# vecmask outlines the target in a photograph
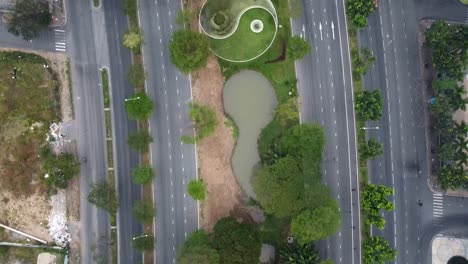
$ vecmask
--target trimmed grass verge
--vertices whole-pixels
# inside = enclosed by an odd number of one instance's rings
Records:
[[[100,6],[100,0],[93,0],[93,6],[97,8],[98,7]]]
[[[350,22],[348,30],[350,51],[352,57],[351,60],[354,61],[353,54],[359,54],[359,45],[357,35],[357,31]],[[366,131],[360,128],[365,126],[365,121],[360,119],[356,114],[356,121],[357,145],[359,156],[361,151],[360,146],[367,144],[366,139]],[[362,192],[363,187],[369,182],[368,173],[367,161],[363,160],[358,157],[359,161],[359,173],[360,191]],[[367,240],[370,236],[371,226],[366,224],[367,220],[367,214],[361,210],[361,230],[363,241]],[[362,81],[355,78],[353,78],[353,88],[355,93],[363,90]]]
[[[114,166],[113,159],[113,150],[112,127],[112,121],[110,105],[109,86],[109,76],[107,70],[103,69],[101,72],[101,77],[103,93],[104,107],[105,122],[106,138],[106,145],[107,153],[108,169],[107,168],[108,175],[108,182],[113,186],[115,186],[115,176],[113,166]],[[112,263],[117,263],[117,235],[115,229],[111,229],[111,240],[116,242],[111,244]],[[116,214],[110,214],[110,223],[111,227],[116,226]]]
[[[248,60],[256,57],[266,50],[273,40],[275,33],[275,25],[274,20],[270,13],[260,8],[255,8],[244,13],[241,18],[237,29],[233,35],[225,39],[216,39],[210,38],[210,48],[218,55],[229,60],[240,61]],[[263,30],[257,34],[251,30],[251,22],[257,19],[263,22]]]

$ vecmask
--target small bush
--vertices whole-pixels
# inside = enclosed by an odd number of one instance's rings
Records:
[[[134,183],[137,184],[149,184],[151,183],[153,179],[155,174],[153,168],[149,166],[144,166],[146,165],[135,168],[132,172],[132,178]]]
[[[189,182],[188,187],[188,192],[191,197],[195,200],[204,200],[206,195],[206,188],[202,180],[193,180]]]
[[[153,142],[153,139],[146,130],[134,133],[130,134],[127,140],[127,142],[131,148],[137,151],[141,151],[144,152],[148,151],[148,147],[151,142]]]

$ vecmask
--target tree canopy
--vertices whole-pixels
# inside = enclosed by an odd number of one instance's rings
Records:
[[[188,194],[195,200],[204,200],[206,195],[206,189],[205,185],[202,180],[193,180],[189,182],[187,188]]]
[[[148,151],[148,147],[151,142],[153,142],[153,139],[150,134],[146,131],[138,131],[140,132],[135,132],[129,135],[127,142],[131,148],[135,150],[144,152]]]
[[[39,36],[40,31],[47,29],[52,20],[52,15],[49,10],[49,2],[41,0],[17,0],[15,6],[15,11],[12,18],[9,23],[7,31],[17,36],[21,35],[25,40],[30,40]]]
[[[348,17],[356,28],[362,28],[366,26],[367,26],[367,18],[371,13],[375,11],[374,2],[373,0],[347,0],[346,3],[346,12]]]
[[[153,202],[149,200],[137,200],[133,206],[133,214],[135,218],[144,223],[151,223],[156,213],[156,211],[154,207],[153,206]]]
[[[361,75],[366,74],[368,70],[372,67],[376,60],[376,58],[372,55],[372,51],[368,48],[362,48],[361,50],[357,50],[357,49],[352,51],[352,63],[353,77],[356,81],[361,79]]]
[[[296,158],[298,161],[307,163],[311,162],[313,163],[320,162],[324,148],[325,144],[325,134],[322,127],[320,125],[312,123],[302,123],[304,124],[297,125],[293,127],[286,132],[282,138],[281,143],[281,148],[286,154]]]
[[[312,243],[301,244],[297,243],[290,243],[292,244],[287,243],[287,244],[280,248],[279,254],[281,262],[279,263],[296,264],[320,264],[320,260],[318,252]]]
[[[220,258],[218,253],[210,244],[210,239],[208,235],[202,230],[197,230],[190,235],[179,250],[178,255],[177,263],[182,264],[216,264],[220,263]]]
[[[42,172],[48,176],[44,177],[44,178],[47,185],[53,187],[63,189],[67,188],[68,185],[68,181],[80,172],[80,163],[75,159],[74,155],[69,153],[65,153],[58,155],[54,155],[51,151],[49,147],[44,147],[41,151],[40,155],[41,161]]]
[[[238,223],[232,216],[227,218],[224,218],[218,221],[214,227],[212,245],[218,251],[220,258],[220,263],[227,264],[234,264],[257,263],[261,252],[261,244],[260,235],[257,229],[251,225],[243,223]]]
[[[196,139],[202,139],[207,137],[213,133],[217,125],[217,120],[216,113],[212,109],[205,105],[200,105],[192,102],[189,106],[190,107],[189,111],[189,115],[195,127],[196,133]]]
[[[146,234],[144,235],[133,238],[133,247],[137,250],[141,252],[149,252],[153,250],[154,250],[155,243],[155,239],[153,236]]]
[[[468,27],[463,25],[450,25],[443,21],[440,20],[433,23],[429,29],[425,31],[426,43],[432,50],[432,60],[433,64],[440,75],[459,80],[463,77],[463,72],[465,64],[468,58],[468,51],[467,53],[468,46],[466,41],[468,38]]]
[[[396,250],[391,248],[389,242],[384,239],[385,238],[379,237],[372,237],[363,242],[363,260],[364,264],[385,264],[383,263],[394,261],[397,253]]]
[[[311,53],[311,47],[310,45],[305,39],[299,36],[295,36],[291,38],[290,38],[288,42],[287,51],[287,56],[292,59],[294,60],[301,59],[305,56]]]
[[[88,202],[94,204],[94,205],[107,211],[112,214],[116,213],[119,205],[117,194],[114,187],[105,181],[101,181],[91,186],[91,189],[87,197]]]
[[[365,160],[372,159],[373,159],[378,156],[383,154],[383,151],[382,144],[376,141],[376,140],[372,138],[368,140],[367,144],[364,144],[360,146],[359,152],[361,159]]]
[[[124,33],[122,42],[125,47],[132,50],[139,48],[142,42],[142,36],[140,31],[138,30],[130,30],[125,33]]]
[[[376,90],[370,91],[366,90],[364,91],[356,92],[355,103],[355,107],[357,115],[364,121],[371,120],[378,121],[382,116],[382,111],[383,101],[380,90]]]
[[[298,102],[296,97],[291,97],[283,103],[278,106],[276,110],[275,117],[275,118],[281,126],[285,127],[289,127],[293,125],[299,124],[299,111],[298,113],[299,107]]]
[[[388,211],[390,210],[394,210],[394,204],[387,197],[393,194],[393,189],[387,187],[382,185],[376,185],[368,183],[364,188],[362,193],[361,204],[363,210],[368,216],[366,220],[368,224],[373,224],[379,229],[383,229],[385,225],[385,220],[380,214],[381,209]]]
[[[169,44],[170,56],[172,62],[182,73],[187,74],[197,69],[205,66],[210,52],[207,38],[202,34],[187,29],[185,30],[179,30],[174,32],[171,40]]]
[[[139,120],[144,120],[148,119],[151,115],[155,107],[155,106],[152,100],[147,96],[145,92],[140,92],[136,93],[131,97],[125,101],[125,107],[127,111],[129,118]]]
[[[333,234],[337,231],[341,224],[341,216],[339,211],[338,206],[335,201],[334,206],[322,206],[312,210],[305,210],[298,215],[292,219],[291,226],[291,232],[299,244],[305,244],[310,243],[317,240],[323,239]]]
[[[298,164],[292,157],[284,157],[276,161],[276,163],[267,166],[259,170],[254,180],[253,187],[259,202],[267,214],[273,214],[278,217],[286,217],[294,215],[300,212],[304,207],[304,177]]]
[[[153,168],[150,166],[146,165],[142,165],[142,166],[135,168],[132,172],[132,178],[134,183],[137,184],[149,184],[151,183],[153,179],[155,174]]]

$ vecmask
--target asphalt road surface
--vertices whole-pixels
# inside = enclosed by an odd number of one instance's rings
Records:
[[[357,164],[356,141],[353,103],[352,82],[344,6],[344,0],[303,0],[305,14],[301,18],[292,20],[292,30],[294,35],[300,35],[306,38],[312,45],[312,53],[296,63],[296,68],[301,106],[301,122],[316,122],[322,125],[325,129],[327,140],[322,166],[324,182],[330,187],[332,194],[339,204],[342,217],[342,226],[338,233],[320,244],[321,257],[333,259],[334,263],[355,264],[361,263],[360,241],[359,188],[357,173]]]
[[[106,155],[104,118],[102,92],[97,60],[98,55],[95,48],[95,38],[89,1],[70,1],[67,6],[69,29],[72,33],[67,35],[67,42],[70,47],[69,55],[71,60],[72,82],[74,100],[78,139],[78,149],[80,157],[86,157],[87,162],[82,164],[80,180],[80,217],[81,227],[80,242],[82,246],[81,257],[82,263],[92,263],[96,260],[108,260],[107,243],[110,229],[108,213],[88,203],[86,198],[91,184],[106,179],[106,166],[107,162]]]
[[[451,21],[466,22],[468,9],[457,1],[443,1],[439,0],[421,1],[391,0],[393,1],[379,1],[379,9],[369,17],[369,26],[360,32],[360,43],[362,47],[369,47],[377,58],[376,64],[364,78],[364,86],[368,89],[380,89],[384,99],[383,119],[378,122],[368,122],[368,127],[379,127],[379,129],[368,130],[368,137],[375,138],[384,145],[384,155],[370,162],[370,179],[372,183],[382,184],[394,189],[395,194],[392,198],[396,207],[395,211],[384,214],[386,226],[382,232],[373,228],[373,235],[383,235],[399,252],[395,263],[430,263],[428,249],[430,240],[437,230],[443,233],[448,227],[459,232],[467,230],[466,222],[455,220],[467,215],[468,200],[434,193],[428,187],[427,143],[424,136],[427,121],[424,116],[425,99],[422,95],[424,84],[421,79],[421,69],[417,38],[418,23],[422,18],[441,19]],[[422,200],[423,206],[418,206],[418,200]]]
[[[114,168],[114,172],[119,198],[119,210],[117,216],[118,256],[118,263],[140,263],[143,255],[132,246],[132,238],[142,235],[143,229],[142,225],[133,215],[132,210],[134,202],[142,198],[142,186],[133,184],[131,174],[131,170],[138,166],[139,162],[139,153],[132,150],[126,142],[129,134],[137,131],[137,121],[129,120],[125,108],[124,100],[134,94],[134,88],[130,86],[126,77],[132,63],[131,51],[122,45],[122,36],[128,29],[128,21],[125,12],[124,14],[121,0],[102,0],[102,6],[105,16],[105,28],[107,35],[107,39],[109,58],[108,70],[110,74],[111,105],[113,130]]]
[[[165,0],[140,0],[139,5],[140,24],[144,34],[143,56],[147,77],[147,93],[155,101],[156,107],[155,113],[150,121],[150,130],[155,142],[151,146],[152,161],[157,173],[155,180],[154,196],[156,200],[157,210],[155,234],[157,241],[155,251],[155,263],[175,263],[177,250],[189,234],[198,228],[198,206],[186,192],[188,182],[196,177],[196,159],[195,146],[182,144],[180,139],[182,135],[192,135],[193,129],[187,115],[188,111],[187,104],[191,99],[190,79],[186,76],[181,74],[170,62],[168,45],[173,31],[181,27],[174,22],[178,11],[181,7],[181,2]]]

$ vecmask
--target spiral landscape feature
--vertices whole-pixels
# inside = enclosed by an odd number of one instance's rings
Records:
[[[225,60],[233,62],[245,62],[253,60],[265,53],[272,45],[276,36],[278,25],[276,10],[270,0],[207,0],[201,9],[200,14],[200,27],[205,34],[209,36],[210,42],[210,49],[219,57]]]

